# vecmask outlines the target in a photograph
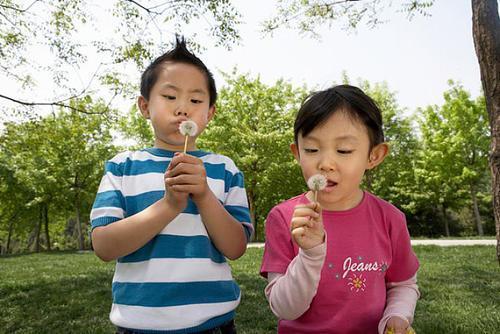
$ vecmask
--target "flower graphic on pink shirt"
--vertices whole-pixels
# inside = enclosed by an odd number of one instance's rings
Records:
[[[352,274],[352,275],[353,276],[348,278],[349,281],[348,286],[350,286],[350,290],[352,291],[359,292],[361,289],[361,291],[365,291],[366,286],[365,281],[366,283],[366,278],[361,277],[364,275],[360,274],[358,277],[356,274]]]

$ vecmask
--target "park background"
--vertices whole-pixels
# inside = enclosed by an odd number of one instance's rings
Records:
[[[135,105],[140,74],[151,60],[171,47],[176,32],[185,35],[191,47],[214,73],[219,90],[216,116],[199,140],[199,147],[230,156],[243,171],[255,230],[254,241],[264,241],[265,217],[273,205],[306,190],[300,171],[288,148],[293,139],[293,118],[304,98],[312,91],[347,82],[361,87],[377,101],[383,112],[386,138],[391,145],[391,154],[381,166],[365,177],[365,188],[394,204],[405,213],[412,238],[493,238],[495,227],[488,156],[491,135],[472,34],[472,10],[470,1],[332,1],[330,7],[319,1],[89,1],[22,1],[0,0],[0,255],[0,299],[5,307],[0,314],[0,332],[64,332],[71,327],[76,332],[109,332],[108,314],[112,265],[99,262],[89,251],[89,215],[106,160],[121,151],[153,146],[151,126],[140,116]],[[495,263],[495,249],[490,246],[441,248],[416,246],[422,265],[422,299],[418,306],[416,327],[423,333],[455,333],[492,332],[500,326],[499,271]],[[257,275],[262,250],[250,249],[241,261],[232,263],[236,278],[242,285],[244,297],[239,320],[247,333],[274,332],[275,321],[261,294],[265,282]],[[252,314],[265,320],[252,330]],[[95,327],[85,327],[86,322],[95,322]]]

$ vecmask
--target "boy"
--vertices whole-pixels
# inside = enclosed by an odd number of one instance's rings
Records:
[[[141,78],[141,95],[138,99],[138,105],[144,117],[151,120],[155,136],[154,148],[119,154],[106,163],[106,172],[101,182],[91,214],[93,247],[98,257],[105,261],[117,260],[112,289],[113,301],[110,318],[119,333],[235,333],[233,318],[235,309],[240,302],[240,289],[232,278],[231,271],[225,258],[236,259],[243,255],[252,229],[242,174],[230,158],[196,149],[196,139],[214,115],[217,92],[212,74],[199,58],[187,50],[184,40],[178,38],[174,49],[159,57],[146,69]],[[187,120],[195,122],[200,131],[188,140],[188,154],[183,153],[185,137],[178,132],[180,123]]]

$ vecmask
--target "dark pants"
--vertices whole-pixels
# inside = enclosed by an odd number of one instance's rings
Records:
[[[196,332],[199,334],[236,334],[236,328],[234,322],[234,320],[231,320],[227,322],[218,327],[204,331],[200,332]],[[117,329],[116,334],[136,334],[136,332],[132,330],[124,329],[126,328],[117,327]]]

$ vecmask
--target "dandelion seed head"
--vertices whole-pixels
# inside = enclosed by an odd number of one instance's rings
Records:
[[[187,120],[189,121],[184,121],[180,123],[179,128],[180,133],[185,136],[194,136],[196,135],[198,131],[198,127],[196,123],[193,121]]]
[[[314,175],[313,175],[308,179],[307,184],[310,190],[317,191],[323,190],[327,185],[327,180],[325,176],[321,174],[316,174]]]

